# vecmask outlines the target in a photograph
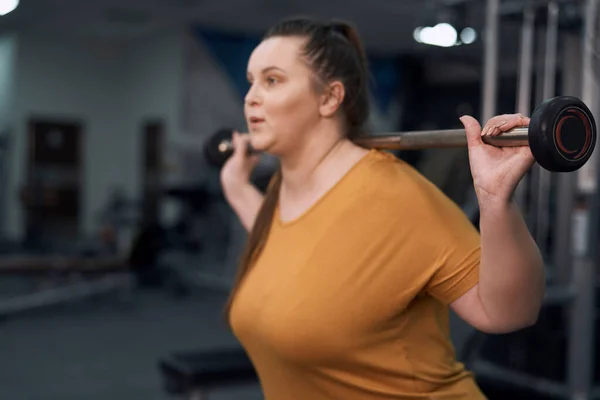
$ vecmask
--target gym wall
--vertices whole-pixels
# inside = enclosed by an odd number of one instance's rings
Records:
[[[70,38],[30,34],[18,36],[16,67],[10,78],[14,83],[14,113],[11,120],[13,140],[11,169],[8,181],[6,209],[7,221],[4,231],[10,237],[17,239],[23,235],[23,208],[19,199],[19,190],[25,184],[27,125],[29,118],[65,119],[80,121],[83,126],[83,150],[84,175],[82,185],[80,228],[83,234],[90,234],[94,227],[96,215],[112,188],[120,185],[128,196],[138,197],[140,182],[140,150],[141,123],[148,119],[160,119],[164,121],[167,133],[177,130],[182,79],[182,36],[179,30],[127,45],[114,46]]]
[[[196,143],[200,146],[193,148],[178,145],[177,150],[173,149],[173,160],[184,161],[177,165],[178,169],[172,178],[178,181],[207,184],[214,190],[218,192],[218,171],[213,168],[207,168],[200,147],[201,143],[206,140],[217,130],[226,127],[243,131],[245,127],[245,120],[243,112],[243,94],[236,85],[231,73],[225,69],[226,65],[211,52],[210,44],[198,37],[196,33],[190,29],[184,36],[184,46],[183,77],[184,83],[181,95],[181,116],[182,128],[180,132],[184,139],[183,143]],[[238,71],[241,75],[241,79],[245,82],[245,60],[240,56]]]
[[[17,35],[7,35],[0,38],[0,130],[2,131],[8,127],[9,123],[9,118],[11,117],[14,97],[14,82],[13,78],[15,73],[17,52]]]
[[[0,134],[3,139],[8,136],[11,125],[12,118],[14,114],[14,93],[15,87],[13,78],[16,70],[18,38],[16,35],[6,35],[0,37]],[[6,209],[5,205],[8,199],[8,194],[2,186],[6,178],[6,167],[10,160],[4,160],[0,165],[0,189],[0,207],[0,226],[1,228],[6,220]],[[3,148],[0,152],[4,159],[8,153]],[[6,140],[2,140],[2,144],[6,144]]]
[[[202,140],[224,125],[244,130],[243,102],[246,62],[256,39],[188,28],[168,31],[125,44],[95,42],[78,39],[27,33],[5,39],[0,46],[3,52],[14,54],[14,69],[2,69],[0,82],[14,82],[14,96],[5,96],[12,101],[14,109],[9,123],[13,137],[12,156],[6,194],[6,222],[2,229],[8,238],[21,239],[24,233],[24,210],[18,194],[26,183],[27,128],[30,118],[79,121],[83,127],[82,170],[80,230],[83,235],[94,234],[97,222],[96,217],[113,189],[120,188],[132,199],[139,199],[141,190],[142,123],[156,119],[164,124],[167,144],[164,149],[166,172],[165,183],[185,183],[208,184],[218,190],[218,171],[206,167],[200,150]],[[372,83],[371,91],[373,110],[370,125],[375,133],[398,130],[401,118],[401,77],[396,59],[370,56]],[[163,216],[167,221],[178,211],[174,202],[165,201],[162,207]],[[177,141],[197,143],[199,146],[178,146]]]

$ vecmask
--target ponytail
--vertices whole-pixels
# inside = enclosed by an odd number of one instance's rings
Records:
[[[225,307],[225,313],[228,320],[234,296],[237,292],[244,278],[262,251],[264,247],[269,234],[275,212],[278,202],[282,179],[281,169],[277,169],[273,176],[269,185],[266,190],[265,197],[254,222],[241,257],[240,264],[236,272],[233,286]]]
[[[354,90],[349,93],[350,100],[345,102],[348,134],[347,135],[348,139],[352,140],[364,134],[364,126],[367,119],[369,110],[368,97],[368,60],[365,49],[358,32],[354,26],[347,22],[342,20],[333,20],[330,25],[332,31],[341,35],[352,47],[356,54],[357,62],[356,68],[359,72],[350,75],[356,80],[352,86],[347,82],[347,89],[353,86]]]
[[[345,21],[339,20],[334,20],[331,24],[332,28],[336,31],[343,35],[354,48],[358,55],[364,72],[366,73],[368,69],[368,65],[366,52],[364,46],[357,30],[352,25]]]

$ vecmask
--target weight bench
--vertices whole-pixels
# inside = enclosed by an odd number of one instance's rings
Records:
[[[189,400],[206,400],[210,390],[221,387],[229,387],[250,382],[257,382],[258,379],[253,366],[243,349],[214,349],[179,353],[173,354],[159,361],[159,369],[162,374],[165,391],[172,395],[183,395]]]
[[[56,277],[75,275],[86,279],[78,279],[74,282],[64,283],[59,279],[60,284],[56,284],[49,288],[40,289],[8,297],[0,297],[0,317],[6,317],[42,308],[70,303],[105,294],[120,293],[128,296],[136,288],[136,283],[129,271],[129,267],[122,257],[116,255],[84,257],[78,256],[12,254],[0,256],[0,278],[6,276],[48,276],[47,279],[54,282]]]

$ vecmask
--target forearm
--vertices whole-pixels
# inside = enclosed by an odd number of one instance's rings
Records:
[[[481,258],[479,288],[480,301],[488,317],[497,324],[517,329],[532,323],[536,320],[542,303],[545,289],[545,281],[543,259],[516,204],[512,202],[481,202],[480,226],[481,238]]]
[[[235,185],[235,187],[224,190],[225,196],[228,202],[240,220],[245,229],[249,232],[254,224],[255,219],[264,200],[264,196],[255,186],[248,182],[243,184]]]

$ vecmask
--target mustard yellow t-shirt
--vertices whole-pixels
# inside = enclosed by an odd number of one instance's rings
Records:
[[[347,174],[304,214],[290,222],[282,222],[277,211],[264,251],[255,265],[248,273],[234,299],[230,316],[233,331],[246,350],[255,366],[266,400],[330,400],[437,399],[441,400],[484,399],[471,374],[456,360],[449,334],[448,305],[477,284],[480,247],[478,232],[458,207],[409,165],[385,152],[371,150]]]

